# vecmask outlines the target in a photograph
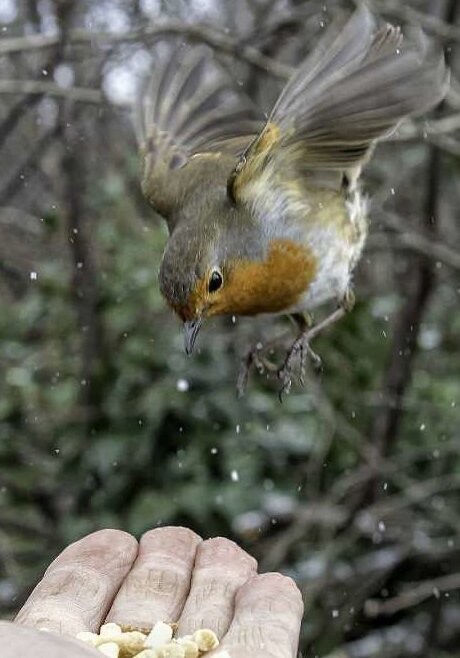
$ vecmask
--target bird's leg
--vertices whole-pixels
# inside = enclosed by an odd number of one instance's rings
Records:
[[[339,304],[339,307],[343,308],[347,312],[352,311],[355,305],[356,300],[354,292],[351,286],[348,286],[342,299]]]
[[[305,379],[307,356],[311,359],[316,369],[321,368],[321,359],[313,350],[310,345],[311,340],[313,339],[326,328],[337,321],[353,308],[354,302],[354,295],[350,287],[348,288],[338,308],[317,325],[313,325],[313,320],[309,314],[292,314],[291,317],[299,329],[298,337],[294,342],[288,352],[282,367],[278,368],[267,356],[271,349],[279,347],[280,338],[264,344],[259,342],[246,353],[241,362],[237,383],[237,393],[239,397],[244,396],[247,385],[250,369],[254,366],[260,374],[265,373],[275,374],[281,382],[280,400],[284,394],[289,393],[292,383],[292,375],[298,358],[300,358],[300,369],[299,378],[302,385]]]
[[[355,302],[355,296],[350,286],[346,291],[337,309],[318,324],[312,326],[304,316],[296,314],[293,318],[299,327],[301,332],[289,350],[282,366],[278,372],[278,376],[281,382],[281,388],[279,394],[281,401],[284,394],[289,393],[292,385],[292,375],[297,357],[300,357],[300,382],[303,386],[305,378],[307,356],[310,357],[316,369],[321,368],[321,359],[312,349],[309,342],[325,329],[339,320],[352,310]]]
[[[278,371],[278,378],[281,380],[280,401],[283,395],[289,393],[292,385],[292,375],[297,359],[300,363],[299,381],[303,386],[305,379],[307,357],[310,357],[316,370],[321,368],[321,358],[314,352],[309,343],[311,337],[310,333],[314,327],[311,316],[299,313],[291,316],[297,326],[299,331],[298,336],[288,351],[284,363]]]

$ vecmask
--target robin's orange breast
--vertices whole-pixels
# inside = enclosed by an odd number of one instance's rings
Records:
[[[233,314],[238,315],[254,315],[260,313],[278,313],[296,305],[307,289],[317,270],[316,258],[308,247],[287,239],[276,239],[271,242],[266,259],[262,261],[240,260],[229,264],[229,271],[223,287],[210,302],[207,315]]]

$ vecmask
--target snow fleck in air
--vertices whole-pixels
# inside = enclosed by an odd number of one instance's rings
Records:
[[[391,195],[395,195],[395,188],[392,187],[390,190]]]
[[[235,430],[236,430],[236,434],[240,434],[241,430],[241,428],[239,424],[237,424]]]
[[[31,273],[30,271],[30,279],[33,280],[37,280],[38,276],[37,272],[32,271]]]
[[[236,316],[234,314],[231,319],[232,323],[235,324],[236,324],[237,320]]]
[[[239,474],[237,470],[232,470],[231,473],[231,480],[234,482],[239,482]]]
[[[218,448],[214,447],[210,449],[212,450],[210,451],[212,455],[214,455],[218,454]]]
[[[422,423],[420,426],[420,431],[423,431],[421,432],[425,431],[426,427],[425,423]]]
[[[380,532],[385,532],[386,528],[385,523],[382,521],[381,520],[378,524],[378,528]]]
[[[189,389],[189,382],[185,379],[178,379],[177,382],[176,387],[179,392],[187,392]]]
[[[332,617],[334,618],[338,618],[339,616],[339,610],[335,609],[332,612]]]
[[[433,590],[433,594],[436,599],[439,599],[440,597],[440,592],[438,588],[436,587],[434,587]]]
[[[388,487],[388,483],[386,482],[384,482],[383,487],[384,491],[387,491]]]

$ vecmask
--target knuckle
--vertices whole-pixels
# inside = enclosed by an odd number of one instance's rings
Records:
[[[103,599],[107,589],[107,584],[105,578],[97,571],[82,564],[74,564],[57,567],[42,579],[31,598],[32,601],[38,601],[42,602],[53,601],[66,601],[73,602],[76,606],[81,602],[91,601],[94,603]]]
[[[147,599],[157,596],[162,596],[166,595],[173,596],[177,593],[180,588],[181,579],[179,574],[175,570],[166,568],[152,568],[150,569],[140,569],[132,572],[125,583],[125,594],[129,597],[135,595],[140,598]]]

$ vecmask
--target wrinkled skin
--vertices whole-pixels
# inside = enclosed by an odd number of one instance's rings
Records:
[[[190,530],[183,528],[158,528],[145,533],[139,543],[127,533],[116,530],[104,530],[94,533],[67,547],[53,562],[16,618],[16,623],[0,622],[0,651],[2,658],[32,655],[36,658],[88,658],[100,656],[100,652],[68,637],[84,630],[97,631],[102,623],[109,621],[149,628],[158,620],[178,620],[180,636],[204,627],[213,629],[221,639],[221,647],[208,656],[215,658],[225,649],[232,658],[296,658],[299,632],[303,609],[301,595],[292,580],[279,574],[257,575],[257,562],[234,543],[224,538],[215,538],[204,541]],[[49,633],[39,632],[38,628],[47,628]]]

